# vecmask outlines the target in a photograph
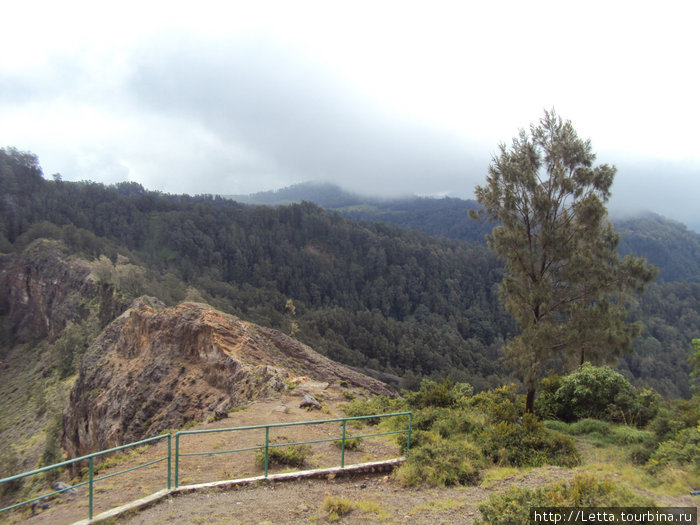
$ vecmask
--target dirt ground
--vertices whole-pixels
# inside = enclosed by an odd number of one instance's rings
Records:
[[[503,480],[488,489],[473,487],[414,489],[402,488],[385,475],[361,475],[327,480],[312,479],[294,482],[266,483],[224,491],[218,490],[185,495],[166,499],[161,503],[132,516],[119,520],[120,524],[136,525],[181,523],[234,524],[265,524],[286,525],[328,522],[328,513],[322,506],[327,497],[348,499],[357,506],[337,522],[345,524],[387,523],[392,524],[470,524],[480,515],[476,505],[488,498],[491,493],[504,490],[514,480]],[[519,484],[535,486],[571,477],[572,471],[553,467],[532,470],[526,477],[517,479]]]

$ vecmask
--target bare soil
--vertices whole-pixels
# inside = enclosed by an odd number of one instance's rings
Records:
[[[285,524],[328,523],[328,512],[322,506],[327,497],[344,498],[371,510],[355,508],[338,521],[343,524],[387,523],[396,524],[470,524],[480,515],[477,506],[494,492],[498,492],[511,485],[514,480],[504,480],[487,490],[479,487],[435,488],[402,488],[385,475],[364,475],[324,480],[315,479],[295,482],[265,483],[224,491],[211,491],[175,497],[118,522],[131,525],[185,523],[232,524]],[[525,478],[518,478],[518,484],[535,486],[570,477],[570,471],[553,467],[532,470]]]

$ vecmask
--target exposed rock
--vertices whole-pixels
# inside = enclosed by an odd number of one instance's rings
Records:
[[[183,303],[170,309],[156,299],[143,297],[135,301],[132,307],[108,325],[84,356],[79,376],[71,392],[71,406],[64,414],[64,447],[70,458],[155,435],[168,428],[178,428],[190,420],[200,421],[213,411],[235,406],[284,391],[295,377],[302,375],[314,381],[327,382],[342,381],[375,394],[395,395],[386,385],[331,361],[304,345],[279,332],[248,323],[199,303]]]
[[[60,481],[56,481],[51,484],[52,489],[56,491],[63,491],[61,495],[72,495],[77,494],[77,490],[69,485],[65,483]]]
[[[67,256],[63,253],[61,243],[40,239],[32,243],[20,254],[4,254],[0,256],[0,313],[4,313],[10,318],[14,334],[21,340],[47,338],[51,341],[58,337],[68,321],[77,322],[83,319],[88,313],[84,305],[87,298],[93,297],[96,293],[94,282],[90,277],[90,269],[85,261]]]
[[[305,394],[302,401],[299,406],[301,408],[307,408],[319,410],[321,409],[321,404],[312,396],[308,394]]]
[[[66,255],[64,245],[58,241],[39,239],[30,244],[21,254],[0,254],[0,314],[9,316],[14,336],[21,342],[46,338],[52,342],[58,337],[69,322],[77,323],[85,319],[89,313],[88,305],[92,300],[99,308],[99,320],[103,327],[123,312],[129,304],[115,298],[113,286],[106,283],[98,283],[91,271],[90,263],[82,259]]]

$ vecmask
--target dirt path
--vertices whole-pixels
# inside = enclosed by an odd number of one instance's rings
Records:
[[[136,525],[181,523],[186,524],[265,524],[286,525],[316,523],[327,523],[328,512],[322,507],[326,497],[345,498],[357,506],[343,517],[340,524],[386,523],[391,524],[470,524],[480,515],[477,506],[494,492],[499,492],[516,481],[512,479],[501,480],[488,489],[479,487],[433,488],[403,488],[384,475],[361,475],[327,480],[306,480],[295,482],[265,483],[223,491],[219,490],[189,494],[167,499],[161,503],[132,516],[118,520],[120,524]],[[571,477],[572,471],[554,467],[544,467],[516,476],[518,485],[536,486]]]

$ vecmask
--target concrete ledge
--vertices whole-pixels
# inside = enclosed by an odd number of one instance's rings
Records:
[[[337,476],[361,473],[373,473],[391,471],[398,465],[405,461],[404,457],[394,459],[350,465],[343,468],[337,467],[273,474],[268,475],[268,477],[260,476],[232,480],[228,480],[182,486],[168,490],[164,489],[151,495],[99,514],[91,520],[80,520],[72,525],[84,525],[97,523],[154,505],[166,497],[214,489],[225,490],[254,483],[262,482],[293,481],[308,478],[324,478],[332,479]]]

